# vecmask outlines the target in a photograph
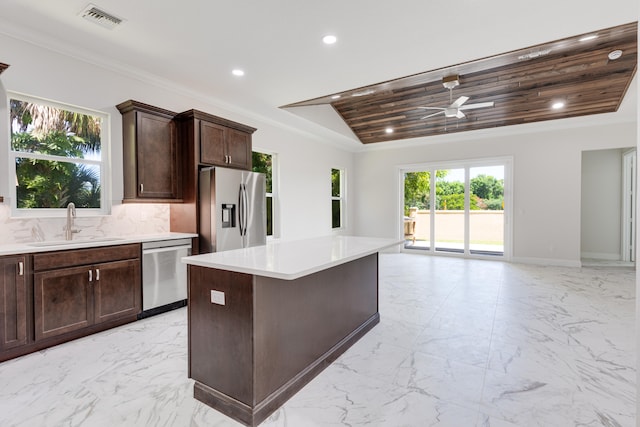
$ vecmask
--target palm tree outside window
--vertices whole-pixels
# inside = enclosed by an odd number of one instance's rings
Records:
[[[13,168],[10,168],[10,182],[15,182],[15,191],[11,192],[13,213],[18,216],[29,216],[48,215],[57,210],[61,211],[72,201],[79,210],[104,214],[109,212],[105,190],[108,185],[107,140],[108,114],[14,93],[9,93],[11,134],[10,151]]]

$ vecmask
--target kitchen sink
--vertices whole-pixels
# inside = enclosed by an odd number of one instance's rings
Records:
[[[27,243],[27,245],[34,247],[62,246],[75,244],[94,243],[116,241],[123,240],[122,238],[114,237],[97,237],[95,238],[78,239],[70,240],[64,240],[46,241]]]

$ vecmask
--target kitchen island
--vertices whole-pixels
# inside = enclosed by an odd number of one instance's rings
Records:
[[[266,418],[379,322],[378,303],[378,252],[402,243],[398,240],[344,236],[336,236],[294,241],[271,242],[264,246],[187,257],[182,260],[188,264],[189,290],[188,308],[189,336],[189,376],[195,380],[194,391],[195,398],[248,426],[256,426]]]

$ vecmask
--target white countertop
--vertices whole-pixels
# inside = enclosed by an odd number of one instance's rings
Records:
[[[386,249],[401,244],[403,240],[379,238],[344,236],[328,236],[318,238],[290,241],[274,241],[262,246],[191,256],[182,258],[182,262],[193,265],[286,280],[293,280],[303,276],[327,269]]]
[[[10,255],[54,251],[72,249],[81,249],[93,247],[108,246],[135,243],[197,237],[197,234],[187,233],[177,233],[172,232],[168,233],[137,235],[133,235],[124,237],[118,236],[111,236],[87,238],[77,238],[70,241],[57,241],[29,242],[12,244],[0,245],[0,256],[5,255]]]

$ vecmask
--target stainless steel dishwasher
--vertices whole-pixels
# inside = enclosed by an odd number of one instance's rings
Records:
[[[191,254],[191,238],[146,242],[142,244],[143,263],[142,290],[142,313],[137,317],[142,318],[185,306],[187,297],[187,274],[186,265],[181,262],[181,258]]]

